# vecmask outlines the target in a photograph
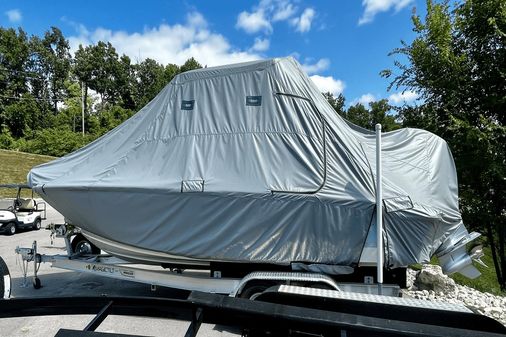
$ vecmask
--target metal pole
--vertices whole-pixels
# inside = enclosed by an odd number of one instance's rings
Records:
[[[375,131],[376,129],[376,199],[376,219],[377,241],[377,272],[378,294],[381,295],[382,293],[383,275],[383,261],[384,257],[383,244],[383,239],[382,232],[383,234],[382,208],[382,186],[381,147],[382,149],[381,140],[381,124],[376,124]]]
[[[84,122],[85,114],[85,103],[84,99],[85,93],[84,95],[85,91],[84,82],[81,82],[82,92],[82,100],[81,104],[82,110],[82,134],[84,137],[85,133],[85,120]]]

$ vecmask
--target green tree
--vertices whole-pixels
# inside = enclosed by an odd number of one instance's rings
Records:
[[[101,135],[116,127],[132,116],[134,113],[133,111],[123,108],[119,106],[112,106],[107,110],[103,111],[100,117],[100,121],[99,121],[101,129]]]
[[[20,27],[17,31],[12,28],[6,29],[0,27],[0,91],[4,97],[9,96],[18,97],[28,91],[27,79],[31,74],[26,72],[27,65],[30,57],[30,50],[26,33]]]
[[[5,107],[4,112],[5,123],[9,129],[10,133],[17,138],[24,136],[27,126],[28,117],[23,107],[22,101],[15,101],[15,102]]]
[[[11,135],[17,138],[27,135],[29,131],[37,129],[37,126],[43,123],[41,120],[43,117],[36,102],[30,94],[26,93],[17,100],[14,101],[5,107],[5,123],[8,127]]]
[[[42,113],[45,114],[56,113],[54,103],[51,96],[51,69],[48,53],[43,46],[42,41],[38,36],[32,36],[29,41],[30,58],[25,69],[29,76],[27,79],[29,84],[30,92],[33,97],[37,98],[37,103]]]
[[[62,102],[63,98],[65,86],[64,84],[69,75],[70,67],[70,47],[68,42],[59,29],[55,27],[51,27],[51,29],[45,33],[44,38],[37,43],[34,51],[40,55],[40,67],[43,71],[43,75],[47,80],[49,84],[50,97],[54,113],[58,113],[58,102]]]
[[[100,102],[102,106],[106,104],[114,104],[118,101],[120,94],[118,90],[117,85],[122,79],[120,74],[123,70],[127,72],[130,70],[128,67],[129,60],[125,59],[121,64],[115,49],[110,42],[105,43],[100,41],[95,45],[85,46],[84,49],[81,45],[75,54],[74,72],[85,88],[85,101],[87,101],[88,87],[98,93],[100,97]],[[89,115],[89,112],[86,105],[85,110]],[[128,74],[124,76],[128,79]]]
[[[125,55],[122,55],[119,60],[116,70],[115,80],[115,87],[118,93],[119,99],[119,105],[124,108],[129,109],[135,109],[135,67],[131,63],[131,61],[129,57]]]
[[[68,130],[74,132],[82,132],[82,106],[81,87],[79,83],[75,81],[67,80],[65,83],[65,92],[67,92],[66,98],[64,99],[63,104],[58,113],[53,120],[52,128]],[[94,102],[91,96],[87,96],[86,106],[92,106]]]
[[[370,113],[364,105],[360,103],[358,103],[353,106],[349,107],[346,113],[346,119],[350,122],[363,128],[370,129]]]
[[[352,123],[366,129],[373,130],[375,129],[375,125],[379,123],[382,125],[382,132],[392,131],[400,128],[400,124],[396,120],[397,116],[392,114],[393,110],[389,104],[387,99],[383,99],[378,101],[369,103],[370,110],[360,103],[349,107],[346,113],[346,119]]]
[[[370,109],[370,125],[369,127],[372,131],[378,123],[382,125],[382,131],[385,132],[392,131],[400,128],[400,124],[396,122],[396,116],[392,114],[392,106],[389,104],[387,99],[383,99],[378,101],[369,103]]]
[[[165,76],[165,67],[154,60],[149,58],[148,58],[136,66],[137,88],[136,92],[137,94],[137,108],[140,109],[154,98],[163,88],[167,83]]]
[[[91,74],[91,78],[89,82],[89,87],[97,92],[100,96],[102,104],[109,103],[114,104],[117,97],[117,92],[115,87],[117,76],[118,78],[119,64],[118,55],[115,49],[110,42],[105,43],[100,41],[95,45],[90,47],[91,53],[91,60],[93,67]]]
[[[29,98],[27,95],[29,89],[28,80],[31,74],[26,71],[27,66],[30,58],[30,50],[27,36],[25,32],[21,29],[16,30],[12,28],[6,29],[0,27],[0,132],[7,131],[15,137],[24,135],[25,131],[27,119],[26,112],[20,109],[22,99]]]
[[[167,64],[165,67],[164,74],[164,78],[166,83],[169,83],[176,75],[180,73],[180,67],[174,64]]]
[[[86,114],[88,111],[88,89],[92,79],[92,75],[94,64],[92,60],[93,59],[91,47],[89,46],[84,47],[81,45],[79,45],[78,49],[75,53],[73,65],[73,71],[77,79],[80,83],[80,87],[84,92],[84,110]]]
[[[186,61],[180,68],[180,72],[182,73],[188,71],[202,68],[202,65],[192,57]]]
[[[345,102],[345,98],[343,94],[341,93],[336,97],[331,93],[329,92],[325,92],[327,93],[322,93],[323,95],[329,103],[338,114],[344,118],[346,118]]]
[[[402,41],[402,47],[393,51],[393,55],[399,54],[407,57],[407,64],[396,61],[398,73],[387,70],[382,72],[383,76],[393,78],[390,86],[408,88],[417,92],[424,101],[418,108],[405,108],[400,111],[404,125],[429,129],[447,140],[454,155],[459,179],[460,205],[465,222],[475,228],[485,232],[492,250],[498,281],[502,288],[506,288],[506,258],[505,251],[506,229],[506,131],[504,127],[506,106],[506,2],[502,0],[468,0],[451,5],[446,1],[438,3],[429,0],[424,20],[418,15],[413,15],[414,32],[418,35],[410,45]]]

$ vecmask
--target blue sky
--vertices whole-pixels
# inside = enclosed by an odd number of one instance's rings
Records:
[[[4,27],[21,27],[29,34],[42,35],[51,26],[58,26],[69,40],[73,51],[80,44],[95,43],[100,40],[110,41],[120,54],[127,54],[135,61],[150,57],[160,62],[181,64],[192,55],[201,63],[209,66],[290,55],[298,60],[321,90],[344,94],[348,104],[359,102],[366,103],[374,99],[387,98],[395,105],[412,102],[417,98],[415,93],[402,90],[387,92],[388,80],[380,77],[379,72],[386,68],[392,68],[394,58],[387,53],[400,46],[401,39],[408,42],[414,38],[410,17],[413,9],[423,14],[426,3],[422,0],[363,0],[315,1],[293,0],[219,1],[190,0],[182,1],[160,1],[148,0],[131,2],[123,1],[7,1],[0,2],[0,25]]]

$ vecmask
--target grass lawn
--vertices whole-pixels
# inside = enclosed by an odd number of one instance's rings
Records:
[[[30,169],[35,166],[55,159],[54,157],[13,151],[3,150],[0,149],[0,184],[19,183],[26,183],[26,176]],[[13,189],[10,189],[0,188],[0,197],[4,197],[15,198],[17,190]]]

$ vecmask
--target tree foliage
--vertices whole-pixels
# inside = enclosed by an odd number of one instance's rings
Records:
[[[377,123],[382,124],[382,131],[385,132],[392,131],[400,128],[400,124],[396,121],[397,117],[394,113],[393,107],[389,105],[388,100],[384,99],[374,102],[369,102],[369,108],[367,108],[362,104],[360,102],[345,109],[345,97],[340,93],[336,99],[331,92],[323,93],[323,95],[329,103],[340,116],[346,119],[350,122],[365,129],[374,130]]]
[[[6,29],[0,27],[0,92],[4,97],[21,95],[28,91],[28,84],[25,71],[28,67],[30,56],[30,51],[28,43],[28,38],[26,34],[21,28],[17,31],[12,28]]]
[[[345,117],[346,113],[345,106],[345,98],[343,94],[341,93],[336,97],[331,93],[327,92],[322,94],[333,108],[340,116]]]
[[[57,27],[52,27],[42,36],[28,36],[22,29],[0,28],[0,147],[56,156],[63,155],[102,135],[126,120],[150,101],[178,74],[185,71],[201,68],[200,64],[192,57],[180,66],[173,64],[162,65],[150,58],[134,64],[127,55],[119,55],[111,43],[100,41],[93,45],[80,46],[74,55],[70,54],[69,42]],[[84,122],[81,103],[84,91]],[[83,121],[86,135],[81,135]]]
[[[424,101],[419,107],[405,107],[399,112],[405,126],[425,128],[441,136],[449,143],[455,159],[459,181],[460,203],[464,221],[474,229],[478,229],[487,234],[492,249],[498,280],[502,288],[506,288],[506,263],[505,248],[506,226],[506,129],[504,124],[506,112],[506,2],[502,0],[469,0],[453,5],[446,1],[436,3],[428,0],[426,17],[414,14],[412,20],[417,37],[409,44],[403,42],[401,47],[393,51],[393,55],[399,54],[407,57],[407,64],[395,62],[398,73],[387,70],[382,72],[383,76],[392,78],[391,87],[406,88],[416,91]]]

